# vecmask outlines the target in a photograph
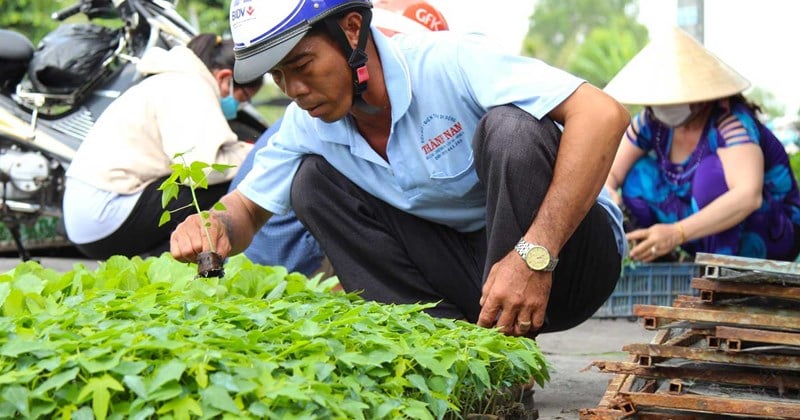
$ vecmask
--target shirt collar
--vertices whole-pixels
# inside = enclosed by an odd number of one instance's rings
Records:
[[[373,27],[372,32],[373,38],[380,57],[386,85],[392,109],[392,117],[393,123],[400,119],[407,111],[410,105],[412,97],[411,84],[408,66],[396,43],[390,41],[388,37],[379,30]]]

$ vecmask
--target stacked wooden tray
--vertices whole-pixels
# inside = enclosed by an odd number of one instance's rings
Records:
[[[630,354],[628,361],[597,361],[591,364],[602,372],[614,373],[604,396],[596,408],[581,410],[581,419],[621,419],[625,418],[660,419],[753,418],[800,419],[800,265],[795,263],[698,253],[695,263],[704,266],[704,275],[692,280],[691,286],[697,293],[693,296],[678,296],[670,306],[634,305],[634,314],[642,320],[644,328],[658,331],[651,343],[626,345],[622,349]]]

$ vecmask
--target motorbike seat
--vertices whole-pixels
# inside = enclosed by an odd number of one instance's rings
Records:
[[[0,88],[5,91],[12,90],[20,81],[27,70],[29,63],[33,56],[34,48],[30,40],[20,33],[10,30],[4,29],[0,29]]]

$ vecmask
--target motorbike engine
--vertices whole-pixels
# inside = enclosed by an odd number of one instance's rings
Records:
[[[42,189],[48,182],[50,174],[49,160],[39,152],[31,151],[23,151],[13,147],[0,150],[0,199],[13,200],[29,199]]]

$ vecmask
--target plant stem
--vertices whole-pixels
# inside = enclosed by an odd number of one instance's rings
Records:
[[[194,183],[190,183],[190,189],[193,199],[193,205],[194,205],[198,215],[201,217],[201,225],[209,244],[209,248],[211,252],[216,252],[214,245],[210,237],[210,234],[206,225],[206,221],[203,217],[203,213],[199,206],[198,200],[195,191]],[[209,217],[210,219],[210,212]]]

